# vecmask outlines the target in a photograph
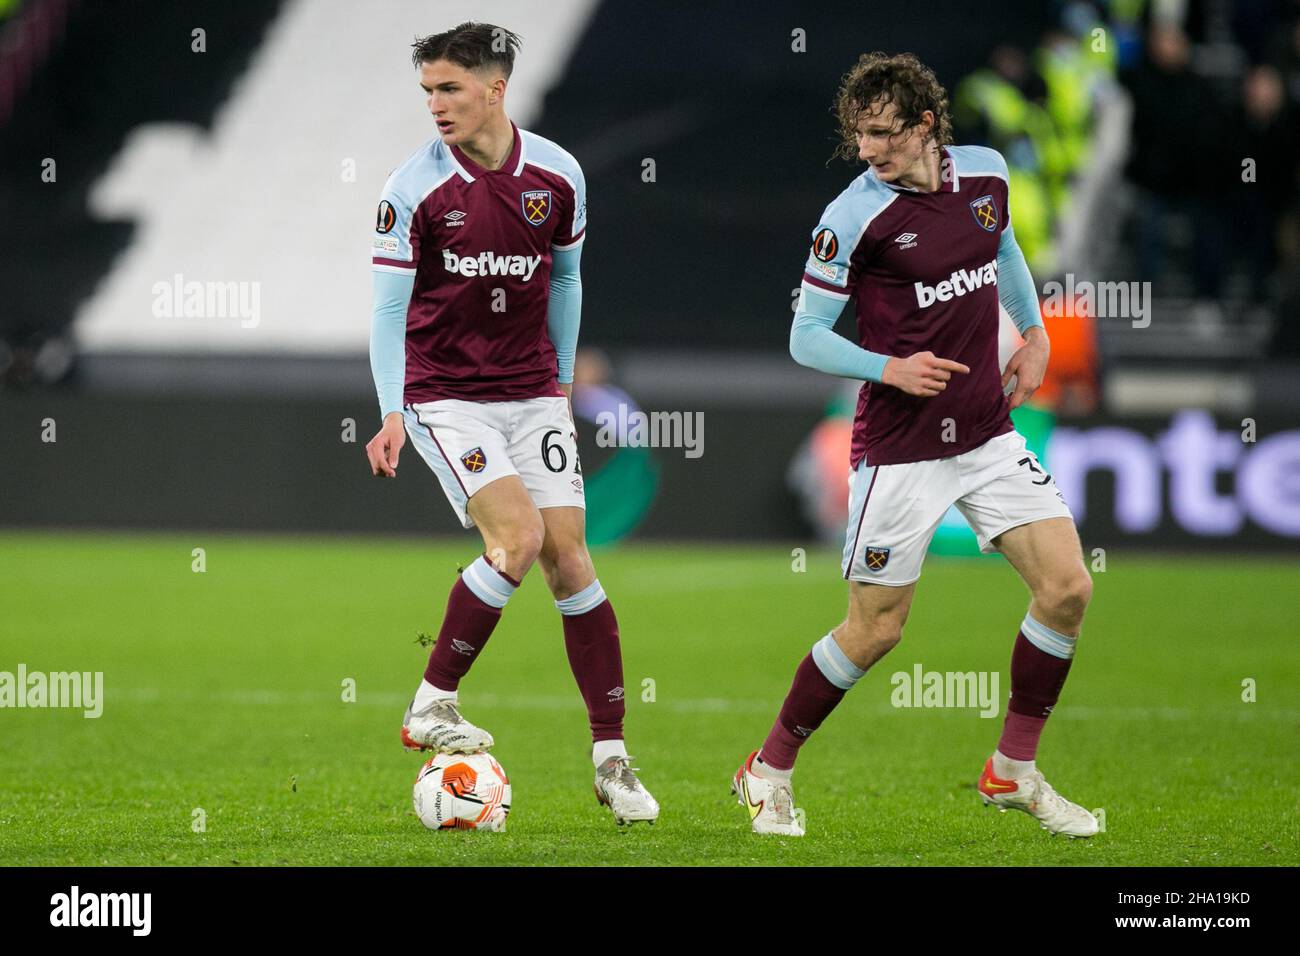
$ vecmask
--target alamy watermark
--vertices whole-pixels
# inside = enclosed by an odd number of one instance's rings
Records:
[[[683,448],[686,459],[700,458],[704,451],[704,412],[657,411],[645,412],[620,402],[616,411],[607,410],[596,413],[595,420],[598,427],[596,442],[599,447],[628,447]]]
[[[50,897],[51,910],[49,921],[52,927],[130,927],[134,936],[148,936],[151,931],[151,914],[152,894],[148,892],[95,893],[82,891],[78,885],[72,885],[68,893],[56,893]]]
[[[1095,282],[1088,280],[1076,281],[1073,273],[1066,273],[1064,284],[1055,280],[1047,282],[1043,288],[1042,312],[1045,317],[1051,318],[1079,314],[1097,318],[1128,318],[1132,320],[1132,328],[1146,329],[1151,323],[1151,282]]]
[[[0,671],[0,708],[63,708],[82,709],[84,718],[92,719],[100,717],[103,711],[103,672],[28,672],[25,664],[20,663],[16,672]]]
[[[917,663],[910,674],[904,671],[895,672],[891,677],[892,692],[890,698],[892,706],[899,708],[979,708],[981,718],[995,718],[999,711],[999,684],[1000,676],[998,672],[950,672],[924,671],[922,664]]]
[[[182,273],[176,273],[171,282],[161,281],[154,283],[151,289],[153,296],[152,314],[158,318],[238,318],[242,328],[256,328],[260,323],[260,281],[201,282],[196,280],[186,281]]]

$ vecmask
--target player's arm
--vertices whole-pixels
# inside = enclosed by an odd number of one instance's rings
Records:
[[[561,390],[570,401],[570,413],[572,418],[572,386],[575,355],[580,323],[582,290],[580,275],[580,258],[587,225],[587,193],[584,173],[576,160],[569,156],[564,172],[571,190],[561,224],[552,238],[552,266],[547,319],[548,333],[557,355],[557,381]]]
[[[366,448],[373,474],[394,477],[400,450],[406,439],[402,419],[402,404],[405,376],[405,351],[406,313],[414,285],[414,273],[406,275],[389,272],[374,272],[370,346],[370,363],[381,411],[382,428]]]
[[[380,203],[372,245],[373,290],[370,347],[370,361],[382,418],[382,428],[365,447],[373,476],[395,477],[399,454],[406,437],[402,417],[406,361],[405,349],[406,315],[413,290],[419,258],[419,234],[413,226],[414,210],[390,176]]]
[[[806,283],[801,287],[789,341],[790,355],[800,364],[828,374],[854,379],[881,382],[888,356],[864,349],[833,331],[834,327],[843,309],[844,300],[820,291]]]
[[[930,352],[921,352],[906,358],[892,357],[864,349],[834,332],[834,326],[843,308],[845,298],[817,289],[805,281],[801,289],[790,339],[790,353],[797,362],[828,374],[886,384],[917,396],[930,397],[944,390],[953,373],[969,373],[969,367],[954,361],[936,357]]]
[[[565,394],[571,398],[575,356],[580,325],[582,293],[580,273],[581,243],[570,247],[553,249],[547,319],[548,335],[555,349],[557,358],[557,380]]]
[[[1000,238],[997,258],[999,299],[1025,340],[1025,344],[1012,355],[1004,371],[1002,382],[1004,389],[1014,374],[1017,386],[1009,399],[1009,408],[1016,408],[1031,396],[1043,383],[1050,355],[1050,344],[1041,317],[1034,282],[1023,253],[1016,242],[1011,224],[1008,219]]]

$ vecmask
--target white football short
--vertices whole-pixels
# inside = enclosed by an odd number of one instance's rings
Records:
[[[465,529],[475,526],[467,511],[468,501],[477,491],[499,478],[518,474],[536,507],[585,507],[584,489],[572,423],[565,397],[544,397],[517,401],[497,402],[476,402],[460,400],[439,400],[405,406],[403,413],[408,436],[436,476]]]
[[[982,552],[997,551],[991,540],[1009,529],[1048,518],[1072,516],[1053,480],[1015,430],[991,439],[971,451],[952,457],[908,463],[871,466],[864,460],[850,476],[849,518],[842,567],[844,578],[899,587],[918,580],[925,554],[943,516],[954,503],[975,532]]]

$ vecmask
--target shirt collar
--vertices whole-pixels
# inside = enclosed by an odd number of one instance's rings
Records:
[[[946,146],[940,146],[940,183],[936,193],[947,192],[958,192],[960,188],[960,180],[955,159],[949,152]],[[876,177],[878,182],[895,192],[902,193],[923,194],[915,187],[897,185],[881,181]],[[874,169],[872,173],[874,177]]]

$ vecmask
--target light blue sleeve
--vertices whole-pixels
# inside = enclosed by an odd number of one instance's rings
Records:
[[[548,334],[557,354],[558,382],[562,384],[573,383],[574,361],[580,324],[582,290],[579,267],[582,247],[580,243],[568,248],[553,248],[547,319]]]
[[[997,258],[999,299],[1022,335],[1031,327],[1043,327],[1034,281],[1022,251],[1016,242],[1011,224],[1008,222],[1000,237]]]
[[[834,326],[843,308],[844,300],[820,293],[805,284],[801,289],[790,338],[790,355],[801,364],[829,374],[855,379],[880,382],[889,356],[866,350],[834,332]]]
[[[408,274],[379,271],[373,272],[373,300],[370,345],[370,363],[381,410],[381,419],[390,413],[402,411],[406,363],[405,347],[406,315],[415,280],[415,273],[412,269]]]

